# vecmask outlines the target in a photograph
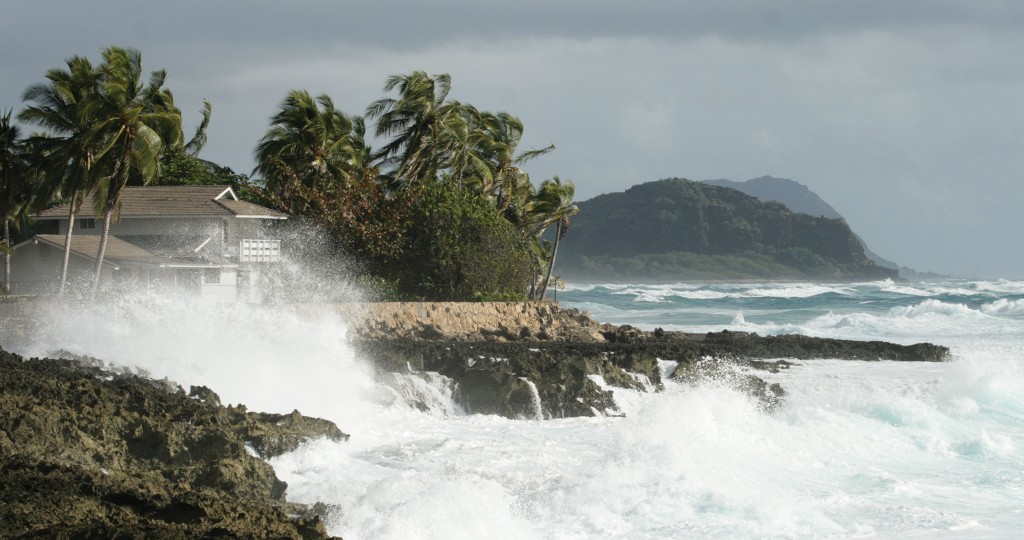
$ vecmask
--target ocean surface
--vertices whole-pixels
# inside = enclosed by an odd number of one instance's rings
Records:
[[[314,441],[271,461],[278,475],[289,484],[288,500],[329,504],[328,529],[348,539],[483,539],[870,538],[1020,538],[1024,527],[1024,281],[956,281],[900,283],[886,281],[862,284],[785,283],[637,285],[571,285],[557,293],[561,304],[587,310],[598,321],[697,332],[729,330],[913,343],[926,340],[951,347],[954,359],[943,364],[812,360],[765,378],[783,385],[788,394],[785,404],[769,415],[744,395],[712,382],[693,387],[670,383],[659,393],[615,391],[625,417],[515,420],[463,413],[452,401],[448,383],[436,374],[405,374],[379,378],[346,346],[344,325],[337,319],[300,317],[281,309],[196,305],[142,297],[95,309],[53,310],[40,332],[10,348],[25,355],[86,354],[187,385],[204,384],[218,392],[225,403],[245,403],[251,409],[329,417],[352,436],[347,443]]]

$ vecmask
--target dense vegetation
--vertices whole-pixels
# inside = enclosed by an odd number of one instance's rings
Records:
[[[578,204],[583,211],[573,224],[573,242],[565,246],[562,260],[565,273],[574,278],[671,280],[692,279],[876,279],[896,276],[895,271],[879,267],[866,258],[860,243],[844,221],[792,212],[780,203],[764,202],[735,190],[682,179],[668,179],[635,186],[621,193],[606,194]]]
[[[10,262],[11,226],[24,227],[31,213],[59,201],[70,202],[69,223],[78,212],[90,212],[103,220],[102,240],[97,255],[96,284],[111,220],[115,219],[125,185],[228,184],[243,198],[287,212],[299,223],[310,225],[327,234],[336,254],[359,262],[356,279],[379,285],[375,288],[391,297],[453,300],[542,298],[549,284],[559,242],[575,212],[573,183],[554,178],[535,187],[521,165],[554,149],[519,151],[524,125],[512,114],[485,112],[449,98],[451,77],[417,72],[389,77],[384,86],[386,96],[368,105],[365,118],[340,112],[328,95],[314,97],[304,90],[292,90],[283,100],[254,151],[257,162],[253,179],[199,158],[213,108],[205,102],[200,125],[189,141],[183,135],[181,113],[164,85],[168,74],[157,70],[144,82],[140,52],[113,46],[103,51],[99,66],[77,55],[24,92],[27,105],[16,118],[43,131],[24,138],[8,112],[0,118],[0,210],[3,218],[5,261]],[[381,147],[373,149],[367,139],[367,118]],[[73,231],[67,231],[62,292]],[[87,195],[98,201],[95,209],[80,208]],[[550,242],[541,238],[552,224],[556,234]]]

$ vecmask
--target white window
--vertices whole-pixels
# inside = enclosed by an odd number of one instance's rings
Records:
[[[203,276],[203,284],[220,284],[221,273],[219,268],[208,268],[204,269]]]

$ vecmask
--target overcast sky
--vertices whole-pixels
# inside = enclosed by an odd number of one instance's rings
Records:
[[[419,69],[453,76],[453,98],[490,111],[506,110],[524,120],[527,148],[557,144],[557,150],[527,167],[535,183],[556,174],[576,182],[578,201],[663,177],[748,179],[770,174],[804,183],[836,208],[877,254],[917,269],[982,277],[1024,278],[1024,226],[1024,1],[789,1],[731,0],[625,2],[608,0],[429,1],[191,1],[151,3],[136,0],[76,2],[0,0],[0,110],[22,108],[21,92],[73,54],[99,60],[99,49],[112,45],[140,48],[146,71],[165,68],[188,130],[198,122],[202,98],[212,101],[214,112],[204,157],[247,173],[253,168],[252,150],[281,99],[294,87],[331,95],[339,109],[358,115],[379,96],[386,76]]]

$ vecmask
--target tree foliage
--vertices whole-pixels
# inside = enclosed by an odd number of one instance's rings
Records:
[[[395,275],[401,292],[412,297],[436,300],[519,300],[525,297],[524,285],[533,275],[532,257],[519,232],[486,200],[451,184],[437,183],[424,187],[415,194],[416,203],[411,206],[410,219],[401,255],[402,264],[395,266]]]
[[[573,183],[550,180],[538,191],[521,165],[552,150],[553,146],[522,152],[519,147],[524,130],[522,122],[512,114],[487,112],[449,98],[451,77],[416,71],[387,78],[384,97],[371,103],[366,113],[382,146],[374,151],[366,141],[366,125],[362,117],[350,117],[337,110],[329,96],[312,97],[304,90],[292,90],[282,103],[255,152],[259,163],[256,168],[270,199],[280,208],[306,216],[332,232],[371,274],[394,285],[392,290],[415,298],[542,298],[550,278],[558,244],[576,208],[572,203]],[[553,245],[544,244],[539,238],[552,224],[561,231]]]

